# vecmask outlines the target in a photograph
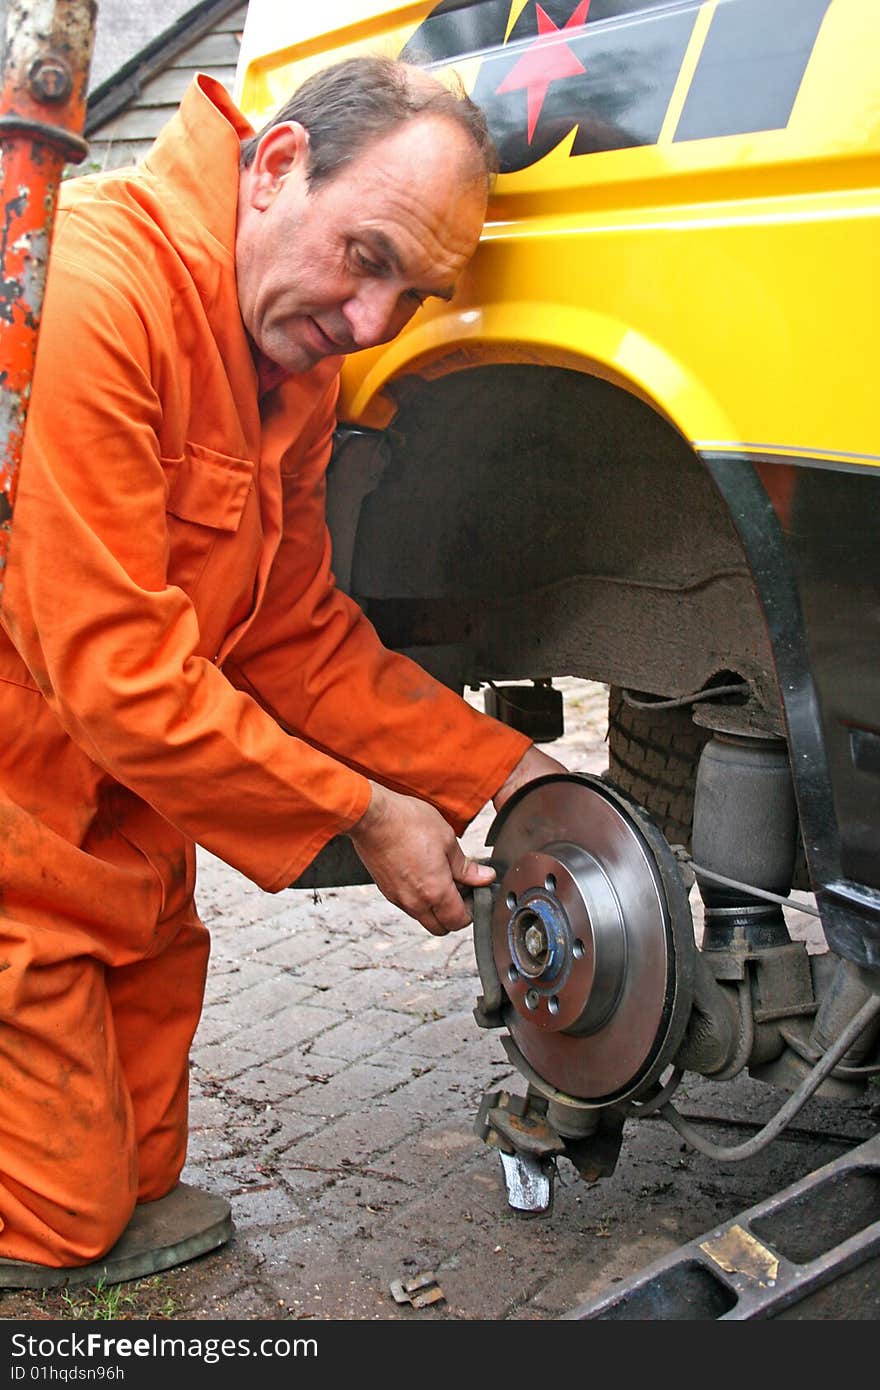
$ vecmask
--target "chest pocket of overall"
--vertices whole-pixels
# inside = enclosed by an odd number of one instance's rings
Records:
[[[199,444],[187,442],[184,453],[180,458],[162,459],[169,481],[169,493],[166,505],[170,543],[168,575],[170,581],[191,594],[216,546],[239,532],[248,497],[253,490],[255,465],[252,460],[223,454]]]

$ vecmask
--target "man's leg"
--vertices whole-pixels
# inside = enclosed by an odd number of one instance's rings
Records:
[[[90,955],[75,955],[66,933],[16,922],[8,916],[0,919],[0,1257],[55,1266],[84,1265],[108,1251],[131,1218],[137,1195],[138,1170],[134,1114],[118,1052],[113,1015],[105,983],[105,966]]]
[[[157,956],[107,971],[107,988],[113,1015],[118,1053],[133,1106],[138,1160],[138,1201],[152,1201],[166,1194],[177,1182],[186,1157],[188,1131],[189,1049],[201,1014],[209,949],[209,934],[199,920],[192,901],[180,913],[171,931],[169,922],[162,922],[163,935],[170,939]]]

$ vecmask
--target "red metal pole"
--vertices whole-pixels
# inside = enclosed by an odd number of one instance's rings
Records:
[[[0,465],[0,596],[3,588],[23,440],[34,366],[58,189],[65,164],[83,160],[89,148],[82,138],[97,4],[89,0],[9,0],[0,94],[0,172],[2,176],[2,204],[0,208]]]

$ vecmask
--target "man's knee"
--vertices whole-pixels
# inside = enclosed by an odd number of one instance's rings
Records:
[[[58,1263],[64,1266],[77,1266],[95,1261],[107,1254],[117,1242],[130,1222],[135,1206],[133,1198],[122,1201],[113,1199],[100,1209],[83,1214],[76,1214],[60,1223],[63,1228],[58,1234],[58,1244],[56,1248],[60,1256]]]
[[[88,1172],[80,1169],[59,1172],[43,1184],[43,1192],[24,1186],[6,1173],[0,1175],[0,1215],[3,1221],[0,1236],[0,1253],[3,1257],[59,1267],[79,1266],[101,1258],[117,1241],[130,1221],[137,1198],[136,1162],[125,1162],[125,1155],[118,1152],[103,1166],[97,1155]]]

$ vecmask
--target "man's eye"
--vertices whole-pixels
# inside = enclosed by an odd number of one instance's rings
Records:
[[[405,292],[404,297],[411,302],[414,302],[417,307],[421,307],[426,301],[427,296],[415,289],[411,289]]]
[[[384,274],[384,269],[383,265],[375,261],[360,248],[356,247],[354,250],[354,257],[357,267],[366,273],[376,275]]]

